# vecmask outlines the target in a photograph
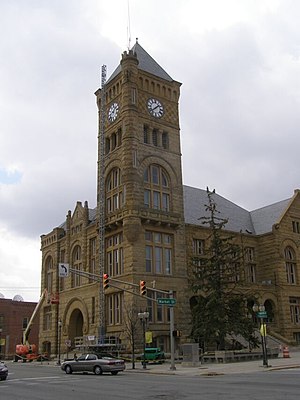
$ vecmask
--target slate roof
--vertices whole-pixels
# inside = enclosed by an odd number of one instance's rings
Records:
[[[279,221],[288,206],[291,199],[287,199],[276,203],[250,212],[228,200],[214,192],[213,196],[220,218],[228,219],[225,229],[235,232],[251,233],[257,235],[266,233],[272,231],[272,226]],[[194,188],[187,186],[183,186],[184,196],[184,203],[185,223],[188,224],[208,226],[198,219],[204,216],[209,216],[204,207],[208,204],[208,199],[206,190]]]
[[[239,232],[258,235],[271,232],[274,224],[278,223],[289,205],[291,198],[251,211],[248,211],[216,193],[214,193],[213,198],[217,206],[218,217],[229,220],[224,229],[234,232]],[[206,190],[196,188],[184,185],[183,187],[184,199],[184,209],[185,223],[190,225],[207,226],[200,217],[209,217],[209,213],[205,210],[208,203],[208,199]],[[90,222],[95,222],[97,215],[97,208],[89,209],[89,218]],[[64,222],[58,227],[66,230],[66,222]]]
[[[132,48],[133,53],[136,53],[138,61],[139,61],[138,68],[139,69],[154,75],[158,77],[166,80],[172,82],[173,80],[161,66],[142,48],[138,42],[136,42],[136,43]],[[109,82],[121,72],[121,66],[120,63],[107,81],[107,83]]]
[[[255,234],[262,234],[271,231],[273,225],[279,221],[282,215],[287,208],[291,200],[290,198],[285,200],[281,201],[271,205],[255,210],[250,213],[253,223],[255,227]]]

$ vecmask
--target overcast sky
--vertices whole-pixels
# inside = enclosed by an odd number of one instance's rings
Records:
[[[106,64],[109,76],[119,64],[122,52],[138,38],[141,46],[176,80],[182,82],[180,106],[184,183],[191,186],[215,189],[217,193],[250,211],[290,197],[299,186],[300,112],[300,1],[293,0],[130,0],[128,10],[128,0],[0,0],[0,292],[8,299],[19,293],[26,301],[37,301],[39,297],[41,264],[40,235],[50,231],[64,221],[69,209],[73,211],[77,201],[88,201],[91,208],[96,206],[97,113],[94,93],[100,86],[101,65]]]

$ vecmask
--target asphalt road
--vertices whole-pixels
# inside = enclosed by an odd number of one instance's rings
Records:
[[[255,372],[249,373],[208,376],[185,376],[142,373],[126,371],[114,376],[107,374],[100,376],[81,374],[66,375],[59,367],[53,365],[25,364],[8,363],[9,369],[9,376],[7,380],[0,382],[0,400],[55,400],[59,399],[66,400],[108,400],[112,399],[139,400],[235,400],[298,400],[300,395],[300,369],[290,369],[260,373]]]

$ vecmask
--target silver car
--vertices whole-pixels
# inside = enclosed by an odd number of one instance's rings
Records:
[[[99,355],[92,353],[87,354],[83,354],[79,357],[73,360],[69,360],[65,361],[61,364],[61,369],[67,373],[67,374],[71,374],[73,372],[91,372],[97,375],[100,375],[104,372],[108,372],[113,375],[117,375],[117,373],[125,369],[125,364],[124,360],[118,359],[108,356],[103,355]]]
[[[0,380],[6,380],[8,375],[8,369],[6,365],[1,360],[0,363]]]

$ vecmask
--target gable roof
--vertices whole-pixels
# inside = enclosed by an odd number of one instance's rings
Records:
[[[251,233],[257,235],[267,233],[272,231],[272,226],[280,221],[280,219],[287,208],[291,200],[290,198],[276,203],[250,212],[217,194],[218,193],[214,193],[213,198],[216,204],[219,215],[220,218],[229,219],[224,229],[236,232]],[[184,186],[184,205],[185,223],[203,226],[207,226],[198,218],[210,216],[206,210],[206,205],[208,202],[207,192],[203,189],[199,189],[187,186]]]
[[[138,42],[137,41],[131,50],[136,55],[139,62],[138,69],[149,73],[165,80],[172,82],[173,80],[161,66],[146,52]],[[120,63],[107,81],[108,83],[118,75],[121,71],[121,65]]]
[[[255,227],[255,234],[262,234],[271,231],[274,224],[278,223],[283,214],[287,207],[291,199],[287,199],[276,203],[250,212],[251,218]]]

